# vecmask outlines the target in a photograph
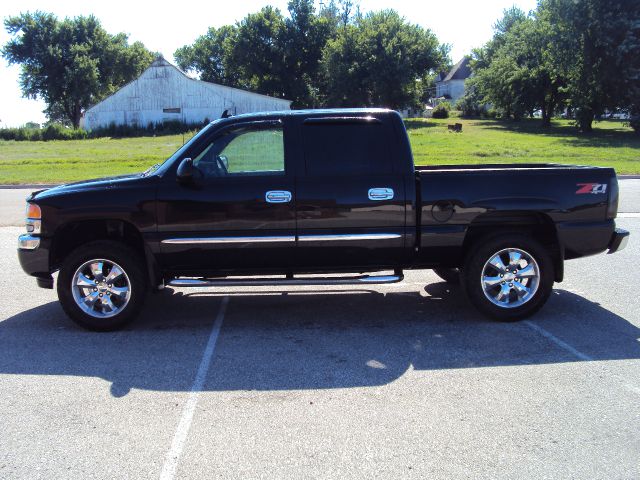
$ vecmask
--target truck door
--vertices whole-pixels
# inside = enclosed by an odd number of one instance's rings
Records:
[[[294,176],[290,168],[284,140],[287,131],[279,119],[235,124],[215,132],[188,154],[203,177],[193,185],[179,185],[174,178],[168,178],[158,189],[158,232],[163,266],[168,269],[217,272],[251,270],[271,270],[284,271],[292,262],[292,251],[295,246],[295,218],[293,198]]]
[[[300,168],[296,180],[296,209],[298,240],[296,251],[296,265],[301,269],[308,269],[329,267],[350,270],[360,267],[397,267],[405,257],[405,221],[406,199],[403,173],[392,157],[392,147],[395,143],[393,126],[388,118],[376,118],[369,116],[306,118],[299,124],[304,167]]]

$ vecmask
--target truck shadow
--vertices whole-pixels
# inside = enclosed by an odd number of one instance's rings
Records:
[[[189,293],[167,291],[150,297],[148,306],[137,322],[124,331],[100,334],[83,331],[68,321],[56,301],[18,314],[0,323],[0,374],[72,376],[103,379],[110,383],[111,394],[117,397],[126,395],[132,388],[161,391],[189,391],[223,296],[229,296],[230,300],[205,387],[207,391],[320,389],[385,385],[401,377],[408,369],[431,370],[548,364],[581,361],[551,341],[526,322],[503,324],[484,320],[462,300],[461,292],[443,283],[435,283],[420,291],[411,291],[407,287],[391,289],[384,294],[373,291],[336,290],[275,292]],[[578,295],[558,288],[547,305],[532,321],[593,360],[640,359],[640,330],[627,320]]]

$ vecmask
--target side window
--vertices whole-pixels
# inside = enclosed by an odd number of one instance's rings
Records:
[[[358,121],[350,122],[329,122],[304,122],[303,127],[303,134],[306,168],[307,175],[322,176],[343,176],[365,174],[382,174],[391,173],[393,165],[389,157],[389,148],[386,128],[382,123]]]
[[[285,171],[283,133],[282,127],[259,128],[255,127],[241,127],[236,129],[230,130],[215,138],[194,160],[194,165],[200,169],[206,178],[233,176],[270,175],[284,175]]]

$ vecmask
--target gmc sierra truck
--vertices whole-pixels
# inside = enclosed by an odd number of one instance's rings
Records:
[[[213,121],[164,162],[140,174],[80,182],[35,192],[27,198],[26,234],[19,236],[19,259],[26,274],[36,277],[39,287],[54,288],[52,273],[57,272],[57,293],[64,310],[76,323],[93,330],[114,330],[135,318],[149,292],[167,287],[202,287],[264,285],[368,285],[401,282],[405,269],[432,269],[447,282],[460,282],[472,304],[484,314],[504,322],[521,319],[539,310],[548,298],[554,283],[562,281],[564,260],[623,249],[630,233],[615,227],[619,188],[613,168],[544,164],[451,165],[415,167],[403,121],[397,112],[377,108],[293,111],[242,115]]]

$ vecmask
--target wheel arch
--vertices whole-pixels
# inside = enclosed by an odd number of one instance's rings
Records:
[[[467,230],[463,244],[463,250],[466,256],[475,243],[490,237],[512,233],[526,234],[531,236],[548,249],[554,264],[554,277],[556,282],[562,282],[564,274],[564,254],[555,223],[547,214],[539,212],[523,211],[511,211],[507,212],[488,212],[480,215],[471,222]]]
[[[111,240],[125,244],[139,254],[141,260],[145,266],[150,281],[155,280],[159,275],[155,258],[146,244],[142,235],[138,228],[130,222],[119,219],[92,219],[90,220],[81,220],[67,223],[59,227],[54,234],[50,255],[50,264],[53,270],[57,270],[71,252],[82,245],[91,242],[101,240]]]

